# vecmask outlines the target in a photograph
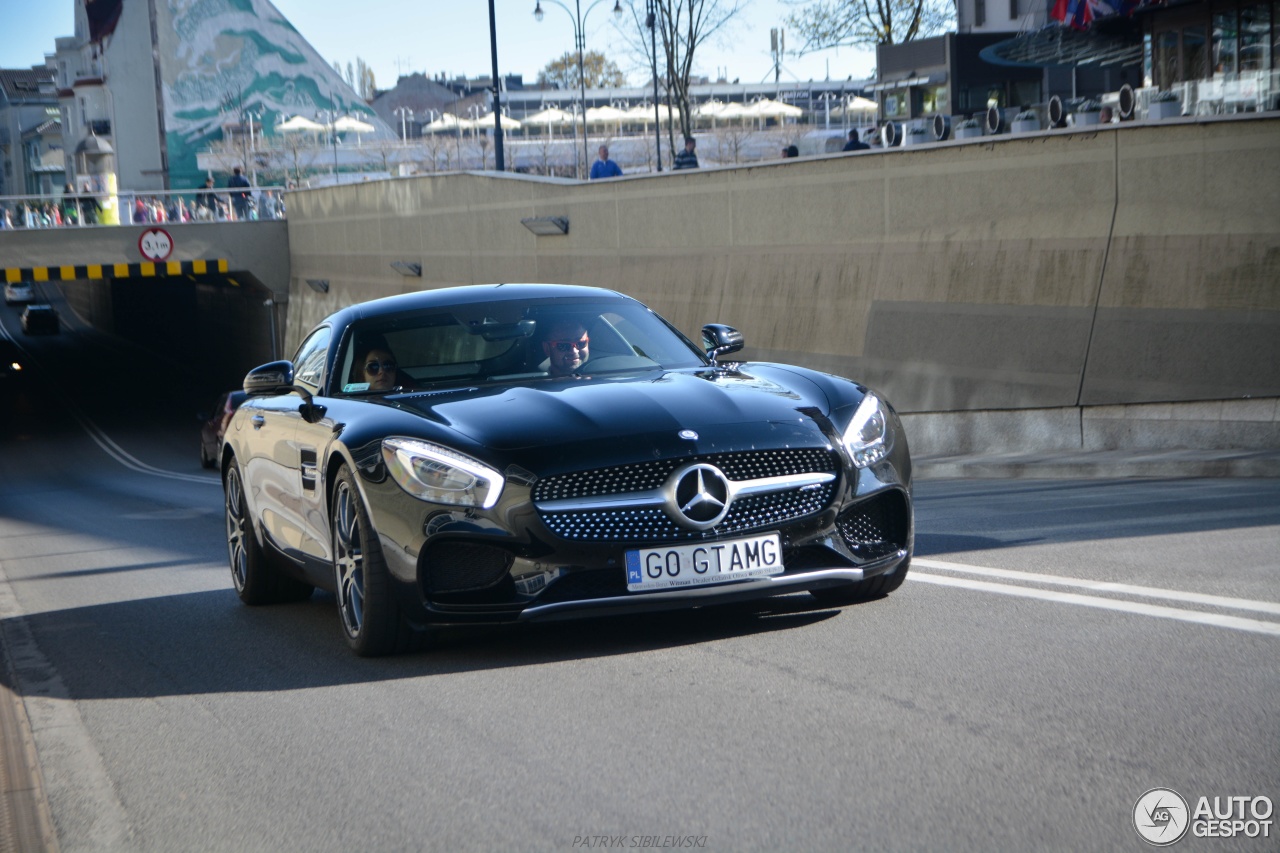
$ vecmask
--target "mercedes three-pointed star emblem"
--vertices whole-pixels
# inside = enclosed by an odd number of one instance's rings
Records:
[[[677,470],[668,481],[669,491],[668,511],[673,520],[687,528],[697,530],[708,530],[723,520],[730,508],[729,486],[726,476],[713,465],[699,463]]]

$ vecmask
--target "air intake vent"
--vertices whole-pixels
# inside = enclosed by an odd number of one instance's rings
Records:
[[[425,557],[423,579],[428,595],[479,590],[494,586],[505,576],[513,561],[512,555],[502,549],[466,542],[446,542],[431,544]]]

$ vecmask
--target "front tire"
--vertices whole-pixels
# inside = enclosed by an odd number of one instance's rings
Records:
[[[339,469],[331,508],[332,550],[340,620],[344,637],[352,650],[360,657],[374,657],[406,651],[417,646],[418,636],[404,618],[394,598],[391,580],[379,542],[350,469],[344,465]]]
[[[241,601],[253,606],[306,600],[313,592],[312,586],[286,575],[273,565],[257,540],[245,501],[243,480],[238,464],[233,460],[227,469],[224,480],[225,509],[229,560],[233,585]]]

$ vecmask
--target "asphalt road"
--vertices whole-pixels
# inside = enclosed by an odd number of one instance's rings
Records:
[[[45,791],[62,850],[184,851],[704,849],[711,850],[1146,850],[1132,818],[1136,801],[1150,788],[1171,787],[1194,809],[1199,797],[1280,797],[1280,482],[1272,480],[1082,481],[929,481],[917,483],[917,555],[908,584],[888,598],[840,610],[819,607],[802,594],[754,608],[450,634],[432,651],[389,659],[357,660],[342,642],[332,596],[270,609],[240,606],[227,571],[220,487],[198,464],[196,408],[217,394],[164,360],[72,324],[61,336],[28,340],[17,333],[16,311],[0,308],[0,323],[22,346],[23,379],[0,391],[0,631],[34,732]],[[1272,815],[1269,838],[1182,838],[1177,850],[1278,850],[1280,817]]]

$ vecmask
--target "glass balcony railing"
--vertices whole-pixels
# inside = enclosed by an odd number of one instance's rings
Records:
[[[186,223],[197,224],[221,222],[282,220],[286,218],[284,186],[248,187],[241,191],[218,187],[209,189],[173,191],[119,191],[114,195],[95,192],[0,196],[0,229],[39,229],[160,223]]]

